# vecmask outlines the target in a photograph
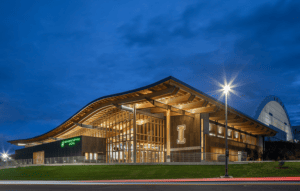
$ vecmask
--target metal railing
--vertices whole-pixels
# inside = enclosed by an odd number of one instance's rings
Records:
[[[213,153],[207,153],[195,152],[193,153],[171,153],[170,157],[170,161],[173,162],[225,162],[225,154]],[[247,154],[246,152],[242,152],[239,154],[229,154],[229,162],[240,161],[247,161]]]
[[[99,155],[97,159],[86,159],[85,156],[62,157],[57,157],[41,159],[25,159],[13,160],[2,162],[0,163],[0,167],[19,166],[24,165],[45,164],[45,165],[50,164],[54,164],[87,163],[106,163],[106,156],[104,155]],[[225,156],[224,154],[212,153],[207,153],[196,152],[192,153],[171,153],[170,158],[172,163],[173,162],[225,162]],[[238,154],[230,154],[229,157],[229,162],[238,161],[247,161],[247,154],[246,152],[242,152]],[[111,161],[108,162],[110,163],[120,163],[116,160],[115,162]],[[156,162],[153,160],[148,160],[148,162]]]
[[[98,158],[96,159],[86,159],[85,156],[75,156],[71,157],[59,157],[47,158],[44,160],[44,164],[52,164],[69,163],[105,163],[106,161],[106,160],[105,156],[98,156]],[[34,162],[38,163],[41,161],[35,161]]]
[[[74,156],[72,157],[57,157],[41,159],[23,159],[13,160],[2,162],[0,163],[0,167],[13,166],[27,165],[38,164],[53,164],[72,163],[106,163],[106,157],[104,156],[98,156],[98,158],[96,159],[85,159],[85,156]]]

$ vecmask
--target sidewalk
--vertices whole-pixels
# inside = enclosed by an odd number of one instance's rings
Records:
[[[150,165],[148,166],[155,165],[153,166],[158,165],[218,165],[223,166],[224,164],[224,162],[166,162],[162,163],[67,163],[47,164],[30,164],[26,165],[8,166],[0,166],[0,170],[3,169],[14,168],[21,167],[40,166],[83,166],[88,165],[86,166],[93,165],[127,165],[131,166],[138,165]],[[231,162],[227,163],[230,165],[235,164],[244,164],[255,163],[274,162],[280,162],[278,161],[274,161],[268,160],[270,161],[247,161]],[[291,160],[289,161],[283,161],[286,162],[300,162],[300,160]]]
[[[177,184],[195,185],[196,184],[216,184],[214,185],[223,184],[263,184],[300,184],[300,176],[298,177],[255,177],[249,178],[211,178],[189,179],[153,179],[131,180],[95,180],[73,181],[72,180],[66,181],[59,181],[51,180],[47,181],[31,180],[33,181],[27,180],[6,180],[0,181],[0,185],[130,185],[141,184],[139,185],[147,184],[145,185],[151,184],[155,184],[159,185],[170,184],[170,185]]]
[[[247,181],[251,182],[262,181],[269,181],[267,182],[274,181],[295,181],[300,182],[300,175],[297,177],[264,177],[236,178],[209,178],[189,179],[154,179],[128,180],[94,180],[88,181],[90,180],[84,181],[74,181],[77,182],[125,182],[132,182],[130,183],[139,182],[217,182],[215,181],[222,182],[228,182]]]

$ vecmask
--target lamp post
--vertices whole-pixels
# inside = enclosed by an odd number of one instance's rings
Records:
[[[224,88],[225,98],[225,126],[226,130],[225,131],[225,174],[224,178],[229,178],[230,176],[228,174],[228,163],[229,153],[228,148],[227,133],[228,133],[227,126],[227,99],[228,93],[230,89],[230,88],[227,84]]]

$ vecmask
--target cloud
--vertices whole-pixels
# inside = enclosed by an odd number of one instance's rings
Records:
[[[292,85],[296,86],[300,86],[300,75],[298,75],[296,79],[292,84]]]
[[[180,37],[184,39],[189,39],[195,37],[199,35],[199,29],[192,29],[196,26],[191,22],[196,19],[199,15],[199,14],[207,5],[203,3],[189,5],[180,15],[178,19],[174,19],[169,17],[170,16],[162,15],[158,16],[147,21],[145,25],[143,25],[143,17],[140,15],[136,17],[129,23],[127,23],[118,28],[118,32],[120,33],[122,38],[127,46],[131,47],[135,45],[142,47],[149,46],[161,45],[166,43],[175,38]]]
[[[297,51],[300,43],[299,33],[300,27],[300,22],[299,13],[300,3],[296,1],[278,1],[276,4],[266,3],[250,14],[241,16],[241,12],[234,12],[229,14],[228,16],[221,20],[216,20],[211,23],[209,27],[206,28],[206,38],[210,39],[215,38],[220,38],[224,39],[227,36],[233,36],[237,39],[233,43],[233,51],[237,56],[246,58],[253,55],[252,64],[255,64],[254,70],[266,70],[266,67],[271,67],[268,69],[277,69],[285,67],[300,68],[299,61],[300,57]]]

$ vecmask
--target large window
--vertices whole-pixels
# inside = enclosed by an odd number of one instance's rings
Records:
[[[103,134],[107,139],[107,162],[112,163],[118,162],[119,163],[132,163],[133,161],[134,134],[133,127],[133,113],[128,112],[120,110],[100,120],[98,120],[96,125],[103,127]],[[136,146],[137,150],[136,157],[138,163],[145,162],[164,162],[164,139],[165,135],[164,128],[164,120],[136,113],[136,123],[137,127],[136,132]]]

